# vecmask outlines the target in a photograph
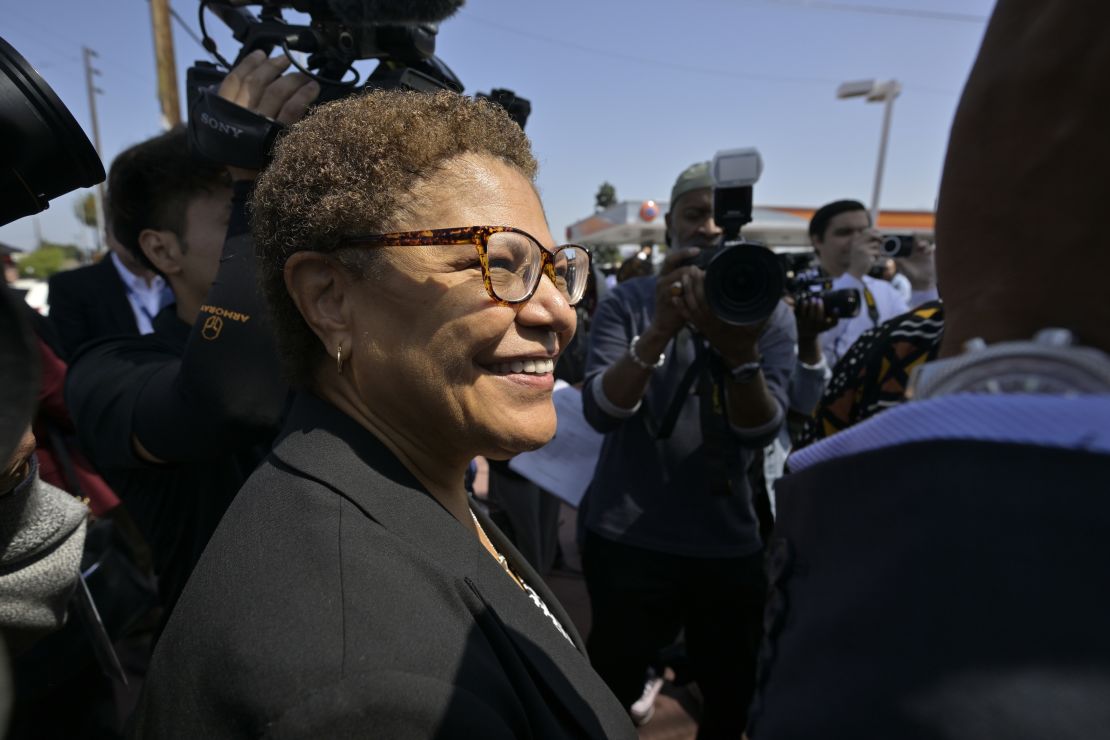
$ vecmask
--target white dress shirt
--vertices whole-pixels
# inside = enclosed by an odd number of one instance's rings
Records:
[[[849,319],[841,319],[836,326],[820,335],[820,342],[823,355],[830,366],[834,367],[856,341],[864,332],[908,311],[908,304],[887,281],[876,279],[866,275],[860,280],[847,272],[832,282],[831,290],[854,288],[860,292],[861,309],[856,317]],[[875,304],[874,316],[869,308],[865,292],[870,292]]]
[[[144,335],[153,332],[152,321],[161,309],[174,302],[173,292],[161,276],[155,275],[148,285],[146,280],[129,271],[113,251],[110,257],[125,287],[126,293],[140,333]]]

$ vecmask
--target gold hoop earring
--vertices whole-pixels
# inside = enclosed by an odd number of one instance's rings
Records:
[[[342,344],[340,343],[337,348],[336,358],[337,362],[337,368],[338,374],[342,375],[343,369]]]

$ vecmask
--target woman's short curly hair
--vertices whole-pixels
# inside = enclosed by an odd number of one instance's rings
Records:
[[[270,308],[283,357],[293,383],[306,384],[325,353],[288,294],[282,272],[289,256],[300,251],[329,252],[341,238],[360,233],[386,233],[420,218],[413,192],[455,157],[466,153],[492,156],[509,163],[533,182],[537,166],[527,136],[499,105],[449,92],[373,91],[324,105],[289,130],[277,143],[273,161],[257,181],[253,199],[252,229],[256,245],[262,287]]]

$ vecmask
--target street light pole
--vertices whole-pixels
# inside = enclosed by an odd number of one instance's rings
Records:
[[[873,225],[877,225],[880,212],[880,196],[893,113],[894,102],[902,90],[901,84],[894,79],[879,84],[873,80],[843,83],[838,90],[837,98],[865,97],[868,102],[884,102],[884,113],[879,152],[871,202],[871,217]]]
[[[901,89],[900,84],[895,81],[891,81],[882,85],[884,89],[881,93],[884,104],[884,116],[873,191],[871,202],[871,216],[873,225],[877,225],[880,211],[880,196],[893,113],[894,102]]]

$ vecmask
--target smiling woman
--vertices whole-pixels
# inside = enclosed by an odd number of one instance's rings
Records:
[[[446,93],[376,92],[327,105],[288,132],[256,188],[253,223],[264,286],[293,381],[302,388],[273,453],[242,489],[213,538],[158,645],[137,722],[139,736],[188,737],[634,737],[629,717],[589,666],[579,634],[540,578],[480,511],[472,511],[462,483],[467,465],[477,454],[499,460],[546,444],[555,432],[552,367],[576,330],[573,305],[584,295],[590,254],[578,245],[555,246],[534,186],[535,162],[523,132],[496,106]]]

